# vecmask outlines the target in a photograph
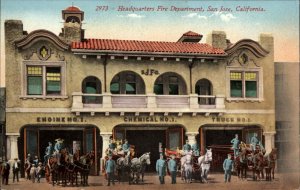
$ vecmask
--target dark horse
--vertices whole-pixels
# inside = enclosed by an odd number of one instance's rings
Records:
[[[55,184],[59,184],[60,180],[61,181],[63,186],[66,186],[67,182],[67,170],[66,165],[67,163],[66,158],[68,153],[67,153],[66,149],[62,149],[60,154],[62,155],[60,157],[55,156],[51,156],[48,160],[48,164],[47,164],[49,168],[48,168],[50,171],[50,182],[51,180],[53,187]],[[59,163],[58,161],[59,157],[60,158]]]
[[[276,148],[272,148],[271,152],[267,154],[264,156],[265,162],[266,179],[267,181],[271,181],[273,179],[274,181],[274,175],[275,165],[277,157],[277,150]],[[271,175],[272,173],[272,177]]]
[[[248,161],[247,156],[247,151],[244,147],[244,149],[242,149],[238,156],[235,158],[234,163],[236,173],[239,179],[243,179],[242,180],[247,178]]]
[[[262,152],[260,151],[256,151],[255,153],[254,151],[248,159],[248,165],[251,170],[252,168],[253,174],[253,179],[254,181],[263,179],[264,178],[264,174],[263,170],[265,166],[264,157]]]
[[[124,181],[124,178],[127,177],[129,184],[131,184],[130,175],[131,162],[130,161],[130,155],[128,154],[129,155],[125,155],[119,158],[118,158],[116,163],[117,167],[118,178],[119,184],[122,181]]]
[[[87,154],[80,157],[79,160],[80,161],[76,160],[75,159],[74,163],[76,166],[77,171],[80,173],[81,180],[81,184],[84,186],[88,186],[88,178],[90,170],[91,167],[94,162],[95,156],[94,150],[87,153]]]

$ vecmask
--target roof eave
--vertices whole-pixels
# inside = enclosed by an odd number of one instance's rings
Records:
[[[75,49],[71,49],[71,50],[74,54],[89,55],[118,55],[123,56],[121,55],[130,56],[141,56],[168,57],[176,57],[195,58],[212,58],[223,59],[227,57],[227,53],[219,54],[212,54],[206,53],[208,54],[202,53],[204,54],[196,53],[180,53],[160,52],[151,52],[131,51],[119,51],[101,50],[97,50]]]

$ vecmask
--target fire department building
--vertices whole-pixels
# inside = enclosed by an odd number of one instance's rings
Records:
[[[158,158],[159,143],[164,148],[172,149],[181,148],[187,138],[191,144],[198,143],[202,150],[212,145],[228,145],[235,134],[239,134],[240,139],[248,143],[255,132],[269,152],[274,145],[275,125],[274,76],[274,54],[273,37],[262,33],[257,41],[246,38],[232,44],[226,37],[225,31],[214,31],[208,35],[206,42],[201,41],[203,35],[190,31],[180,35],[172,42],[143,41],[108,39],[85,39],[82,23],[85,15],[79,8],[72,6],[62,11],[63,26],[61,34],[57,35],[47,30],[36,30],[28,33],[24,31],[22,21],[18,20],[6,20],[5,26],[6,68],[6,120],[7,156],[10,160],[16,157],[23,160],[27,154],[36,155],[43,159],[45,149],[49,141],[55,143],[56,138],[63,138],[65,144],[71,151],[77,148],[83,153],[93,150],[98,153],[94,169],[95,175],[99,170],[100,164],[111,137],[120,140],[128,139],[129,143],[135,145],[137,157],[145,152],[151,152],[153,161]]]

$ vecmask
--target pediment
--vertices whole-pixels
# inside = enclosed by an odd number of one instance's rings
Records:
[[[262,47],[259,43],[250,39],[243,39],[234,44],[226,49],[225,50],[225,51],[229,56],[232,55],[241,50],[248,50],[254,55],[258,58],[261,58],[266,56],[269,52]]]
[[[57,48],[61,50],[68,50],[70,45],[53,33],[47,30],[36,30],[30,33],[26,36],[21,39],[15,41],[15,46],[16,44],[17,48],[23,49],[27,49],[31,47],[34,44],[40,41],[47,41],[53,44]]]

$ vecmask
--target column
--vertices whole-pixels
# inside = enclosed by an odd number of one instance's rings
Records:
[[[275,146],[275,137],[274,139],[276,132],[274,131],[270,132],[264,132],[263,134],[265,137],[265,146],[266,152],[271,152],[272,148],[276,147]]]
[[[20,135],[19,133],[6,133],[7,137],[8,137],[7,140],[7,146],[8,144],[7,148],[8,152],[7,150],[7,156],[8,160],[13,160],[14,158],[18,158],[19,160],[18,153],[18,145],[17,140]]]
[[[100,174],[102,173],[104,165],[103,165],[105,160],[105,156],[106,156],[105,152],[109,145],[109,140],[112,135],[112,132],[101,132],[100,134],[102,137],[102,156],[100,166],[100,170],[101,170]]]
[[[193,144],[195,144],[196,140],[195,138],[198,133],[196,132],[186,132],[187,137],[188,137],[189,143],[192,147]]]

